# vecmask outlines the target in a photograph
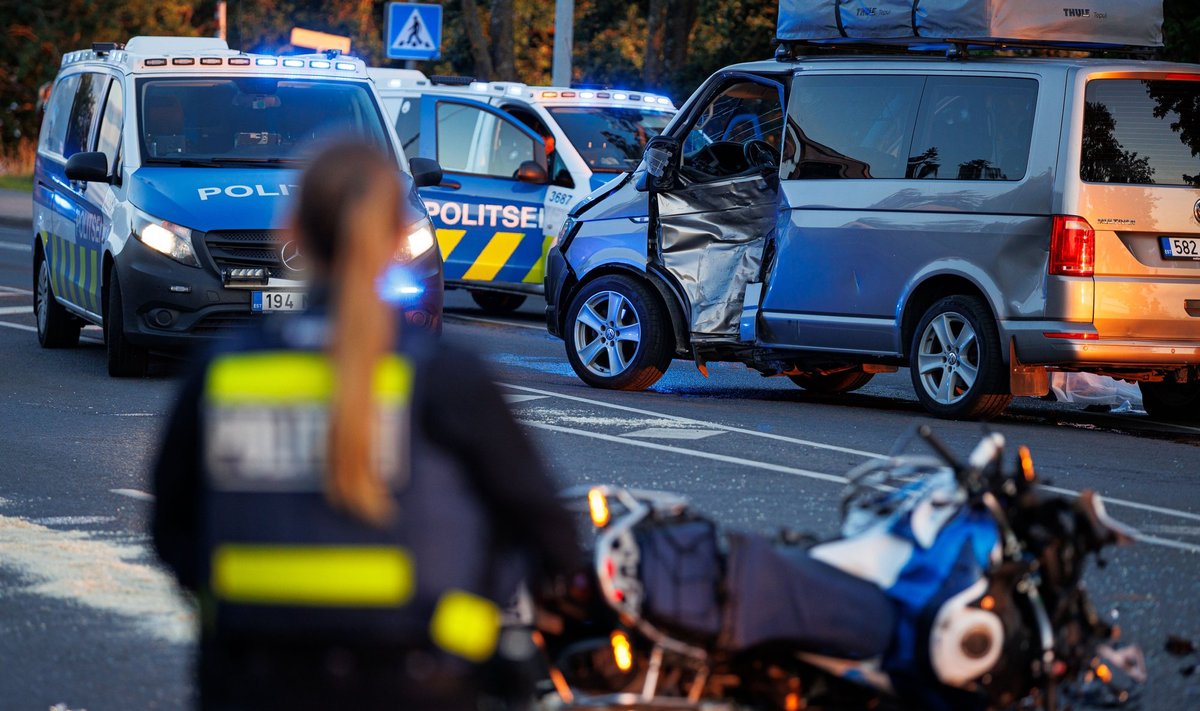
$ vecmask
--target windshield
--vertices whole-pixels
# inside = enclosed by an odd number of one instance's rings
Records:
[[[592,171],[617,173],[634,170],[643,156],[645,145],[652,138],[660,134],[674,115],[668,112],[612,107],[559,107],[548,109],[562,128],[570,142],[577,150]]]
[[[245,164],[288,165],[305,160],[308,146],[321,139],[352,137],[367,141],[393,154],[380,114],[367,84],[358,82],[258,77],[208,77],[140,80],[137,107],[143,161],[154,164],[205,165]]]
[[[1087,83],[1082,146],[1081,178],[1089,182],[1200,187],[1200,81],[1124,79],[1103,79]]]

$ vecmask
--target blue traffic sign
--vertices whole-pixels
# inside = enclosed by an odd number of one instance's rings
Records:
[[[442,20],[442,5],[392,2],[387,4],[385,12],[385,29],[384,36],[387,58],[406,60],[431,60],[438,59],[440,55]]]

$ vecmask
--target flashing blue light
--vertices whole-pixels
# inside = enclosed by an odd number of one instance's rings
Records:
[[[423,286],[415,279],[406,265],[392,263],[384,272],[376,282],[377,293],[382,300],[392,305],[405,305],[415,303],[424,292]]]
[[[613,98],[616,100],[626,100],[629,98],[627,94],[619,92],[613,94]]]
[[[260,66],[275,66],[278,64],[278,60],[273,58],[258,58],[255,63]]]
[[[330,62],[323,60],[318,60],[310,62],[309,67],[316,69],[329,69],[331,65]]]
[[[336,70],[349,71],[356,71],[356,65],[352,62],[336,62]]]
[[[296,68],[303,67],[305,63],[301,60],[293,59],[284,59],[283,62],[283,66],[291,68]]]
[[[663,105],[670,105],[671,101],[665,97],[661,97],[657,99],[657,103]]]

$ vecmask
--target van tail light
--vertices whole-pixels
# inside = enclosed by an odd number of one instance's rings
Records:
[[[1049,274],[1053,276],[1067,276],[1090,277],[1094,275],[1095,261],[1095,231],[1087,221],[1081,217],[1054,215],[1050,247]]]

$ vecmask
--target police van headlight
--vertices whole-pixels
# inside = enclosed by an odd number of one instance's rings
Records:
[[[434,231],[429,219],[423,218],[409,228],[410,230],[398,248],[395,256],[398,261],[406,262],[414,260],[432,249],[436,242]]]
[[[139,212],[134,212],[132,231],[137,239],[148,247],[185,265],[196,267],[200,266],[192,245],[192,231],[185,227]]]

